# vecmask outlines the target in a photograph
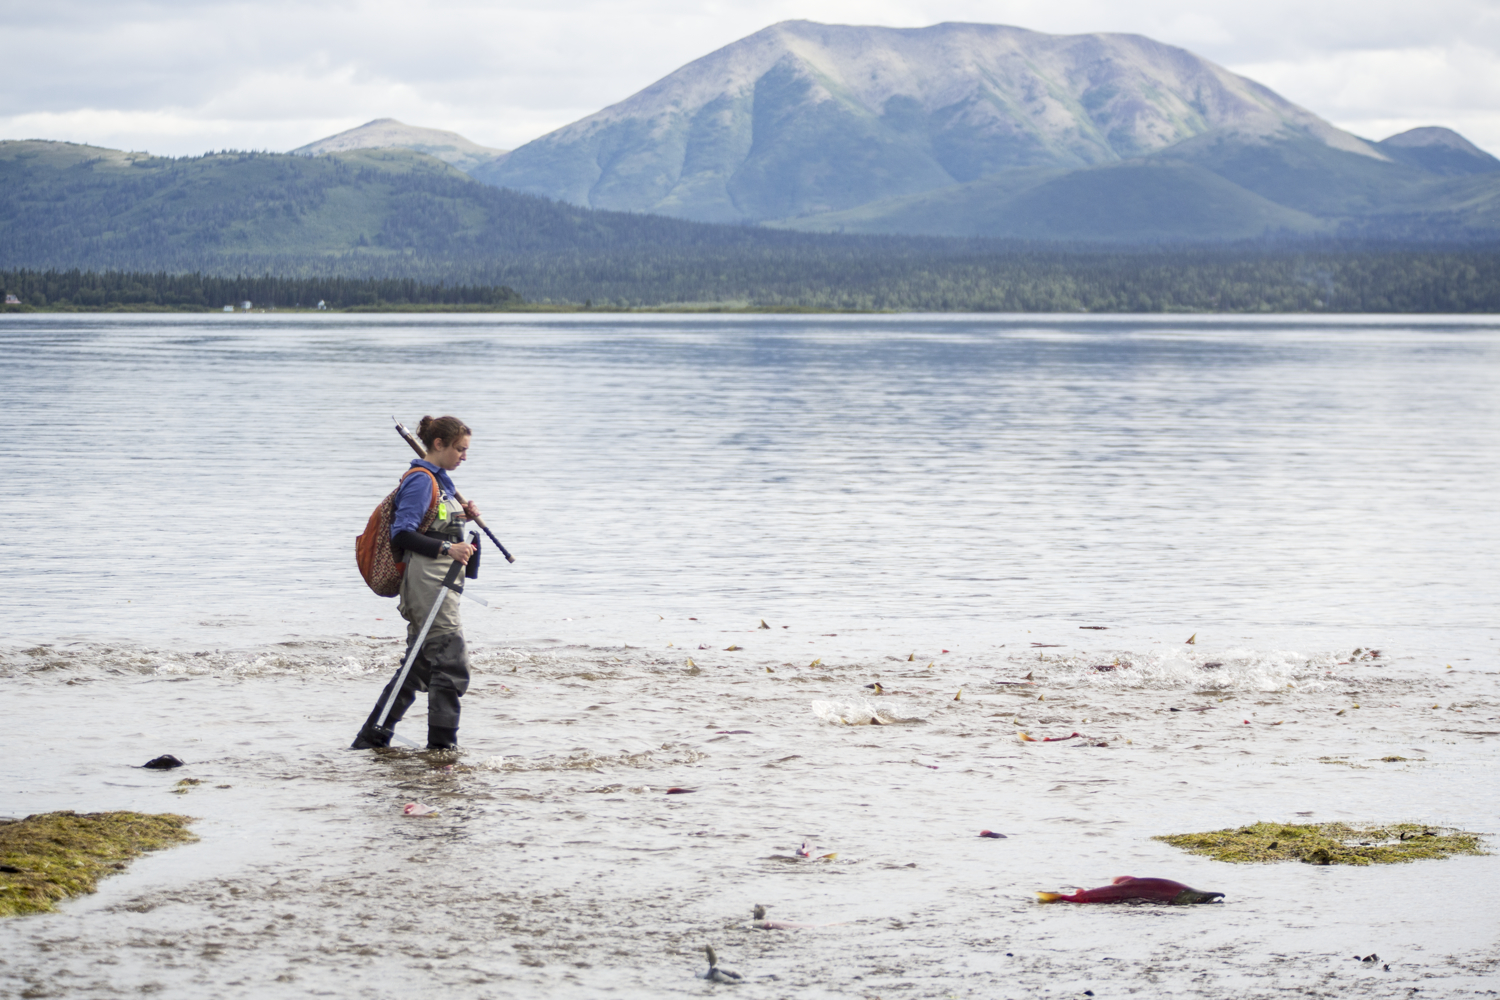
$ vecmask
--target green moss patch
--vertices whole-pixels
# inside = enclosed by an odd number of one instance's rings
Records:
[[[1322,865],[1361,865],[1401,863],[1459,855],[1486,855],[1478,834],[1417,824],[1399,823],[1368,827],[1354,827],[1343,823],[1295,824],[1259,822],[1250,826],[1194,834],[1164,835],[1153,838],[1194,853],[1229,862],[1240,863],[1294,861]]]
[[[176,814],[151,815],[129,812],[81,814],[67,811],[34,815],[18,821],[0,821],[0,917],[50,911],[58,900],[96,891],[98,879],[124,868],[126,862],[146,852],[198,839],[185,828],[193,820]]]

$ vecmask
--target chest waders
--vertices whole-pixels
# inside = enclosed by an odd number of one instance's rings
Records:
[[[456,608],[447,607],[448,595],[463,595],[466,565],[451,559],[443,577],[437,578],[433,559],[410,555],[401,594],[402,613],[409,621],[407,656],[353,743],[354,749],[388,746],[393,739],[419,750],[419,745],[394,733],[394,727],[420,690],[428,690],[428,749],[456,746],[460,698],[468,685],[468,663]],[[440,502],[438,516],[426,534],[455,542],[462,541],[463,511],[445,495]],[[408,600],[416,601],[430,593],[431,600],[418,630]],[[471,533],[470,544],[477,544],[477,533]]]
[[[464,564],[454,559],[441,584],[442,589],[436,597],[421,628],[392,684],[373,727],[380,734],[392,738],[396,738],[415,747],[415,743],[396,736],[393,730],[386,730],[385,724],[394,703],[413,665],[420,654],[433,622],[447,598],[448,591],[461,595],[463,590],[463,578]]]

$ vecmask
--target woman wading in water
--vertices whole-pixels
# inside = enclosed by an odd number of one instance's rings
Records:
[[[399,611],[407,623],[407,656],[435,600],[443,601],[421,650],[393,704],[383,730],[376,728],[379,714],[396,680],[389,681],[351,748],[358,749],[389,746],[391,731],[423,689],[428,693],[428,749],[456,749],[461,697],[469,685],[469,665],[460,617],[460,601],[441,585],[454,560],[465,565],[468,579],[478,575],[479,547],[463,540],[464,521],[481,516],[475,504],[460,505],[455,498],[456,488],[449,474],[466,460],[471,431],[459,418],[423,416],[416,432],[426,449],[425,458],[412,460],[412,468],[424,468],[436,478],[440,496],[434,503],[430,478],[423,474],[407,475],[398,489],[391,525],[391,543],[406,566],[399,593]],[[435,513],[425,531],[421,529],[429,513]]]

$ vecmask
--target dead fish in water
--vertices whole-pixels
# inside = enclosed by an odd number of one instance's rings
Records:
[[[674,786],[666,790],[665,794],[671,795],[674,794],[685,794],[694,793],[696,789]]]
[[[1114,879],[1110,885],[1093,889],[1081,889],[1070,895],[1052,892],[1037,892],[1040,902],[1062,901],[1076,903],[1110,903],[1136,899],[1142,899],[1180,905],[1211,902],[1225,895],[1221,892],[1206,892],[1193,889],[1181,883],[1168,879],[1122,876]]]
[[[430,806],[417,802],[412,802],[405,805],[403,809],[403,814],[407,816],[426,816],[435,814],[439,811],[437,807]]]
[[[168,754],[157,757],[149,761],[141,766],[147,769],[166,770],[175,768],[185,766],[185,762],[172,755]]]
[[[755,904],[752,913],[753,918],[752,929],[767,930],[791,930],[812,929],[840,925],[831,923],[816,924],[774,920],[766,919],[766,908],[760,904]]]
[[[745,977],[739,973],[719,967],[716,954],[711,946],[705,945],[705,951],[709,966],[708,970],[702,974],[701,978],[715,982],[737,984],[745,981]]]
[[[829,853],[818,855],[814,858],[813,851],[816,849],[808,842],[804,842],[796,852],[797,857],[813,860],[831,860],[837,857],[837,853]]]
[[[984,830],[979,833],[980,838],[1001,839],[1008,839],[1006,835],[988,830]]]
[[[837,857],[837,853],[830,853],[814,856],[813,852],[815,848],[808,842],[803,842],[793,855],[772,854],[768,859],[789,861],[800,860],[809,860],[813,861],[832,860]]]
[[[1080,737],[1082,735],[1075,731],[1071,735],[1064,737],[1046,737],[1039,740],[1024,732],[1017,733],[1022,742],[1058,742],[1065,741]]]

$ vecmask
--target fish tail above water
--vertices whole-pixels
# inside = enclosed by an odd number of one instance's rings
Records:
[[[1039,892],[1036,893],[1040,902],[1051,902],[1066,898],[1064,894],[1055,892]]]

